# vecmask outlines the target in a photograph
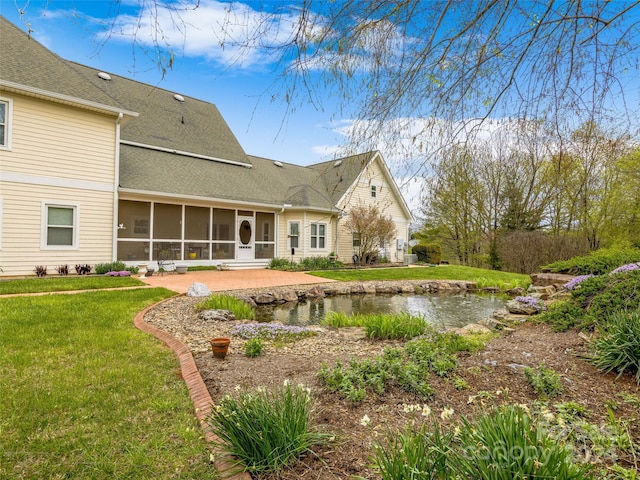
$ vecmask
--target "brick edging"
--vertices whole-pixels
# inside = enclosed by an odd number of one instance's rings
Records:
[[[201,376],[191,353],[187,346],[178,339],[166,332],[145,322],[144,317],[149,310],[185,294],[180,294],[168,298],[147,307],[137,314],[134,319],[134,326],[144,332],[152,335],[163,342],[173,350],[179,361],[182,376],[188,389],[190,397],[195,407],[195,413],[204,433],[205,440],[212,448],[214,455],[214,465],[218,471],[223,472],[230,467],[229,463],[217,458],[219,451],[212,446],[220,439],[210,430],[207,420],[213,405],[213,401]],[[230,480],[251,480],[250,474],[243,472],[230,477]]]

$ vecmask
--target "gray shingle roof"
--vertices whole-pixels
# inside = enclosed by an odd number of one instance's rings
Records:
[[[128,190],[182,196],[204,197],[216,200],[275,206],[290,205],[294,207],[327,210],[335,210],[337,203],[376,153],[371,152],[304,167],[271,160],[246,154],[215,105],[181,94],[185,102],[176,100],[173,92],[109,73],[111,80],[101,80],[96,69],[62,59],[44,47],[0,16],[0,80],[7,81],[139,113],[139,117],[126,120],[121,125],[120,174],[120,188]],[[223,161],[244,163],[252,168],[230,164]],[[154,146],[147,149],[139,145]]]
[[[69,63],[55,54],[27,35],[0,15],[0,80],[37,89],[46,92],[50,92],[88,101],[121,110],[126,110],[123,104],[111,97],[91,83],[86,81],[73,69]]]

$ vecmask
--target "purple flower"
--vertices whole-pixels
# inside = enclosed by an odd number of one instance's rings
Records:
[[[586,275],[580,275],[575,277],[571,280],[562,286],[567,290],[573,290],[578,287],[581,283],[589,278],[591,278],[595,276],[592,274],[588,274]]]
[[[528,296],[516,296],[514,300],[525,305],[529,306],[538,310],[546,310],[546,306],[542,300],[534,297]]]
[[[611,271],[609,275],[614,274],[635,270],[640,269],[640,262],[636,263],[632,263],[624,265],[621,266]]]
[[[131,275],[131,272],[125,270],[123,271],[111,271],[106,273],[105,276],[120,276],[122,277]]]
[[[296,326],[291,326],[268,323],[251,323],[247,324],[241,324],[234,327],[231,332],[232,335],[245,339],[260,338],[270,340],[291,340],[308,336],[315,335],[314,331],[304,327]]]

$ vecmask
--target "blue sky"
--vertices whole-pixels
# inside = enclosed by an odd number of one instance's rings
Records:
[[[220,3],[203,0],[197,11],[182,13],[183,18],[191,24],[186,36],[179,33],[171,33],[173,42],[184,46],[184,50],[176,54],[173,67],[163,76],[150,49],[134,48],[129,38],[114,35],[105,41],[103,34],[106,22],[118,16],[118,25],[128,25],[137,15],[137,10],[123,0],[118,11],[112,1],[0,0],[0,13],[24,30],[32,29],[32,37],[63,58],[214,103],[218,108],[247,153],[302,165],[333,159],[332,155],[342,138],[335,128],[341,125],[340,119],[332,120],[332,110],[321,111],[311,105],[300,105],[288,116],[284,103],[264,94],[274,80],[274,74],[261,58],[248,59],[243,65],[233,64],[234,52],[232,48],[220,49],[215,37],[206,30],[224,14]],[[19,12],[21,7],[26,12],[21,19]],[[169,25],[167,19],[161,19],[163,26]]]
[[[165,9],[140,11],[140,4],[147,8],[160,3],[153,0],[0,0],[0,13],[24,30],[30,29],[34,38],[64,58],[210,102],[216,105],[247,153],[301,165],[330,160],[345,152],[339,149],[346,142],[345,131],[367,122],[357,122],[345,116],[351,103],[356,106],[358,99],[354,98],[347,103],[338,104],[330,88],[316,93],[323,106],[306,101],[302,93],[290,112],[281,98],[283,90],[272,87],[281,80],[280,71],[272,64],[268,48],[255,49],[250,55],[240,58],[238,50],[230,42],[221,47],[217,30],[224,24],[231,37],[242,38],[242,25],[250,24],[256,17],[252,4],[270,7],[270,1],[242,0],[231,21],[226,10],[229,1],[201,0],[197,9],[181,11],[180,16],[186,25],[175,23]],[[427,165],[425,152],[438,152],[438,146],[447,141],[437,130],[425,130],[431,112],[407,112],[407,117],[396,119],[401,126],[401,139],[384,137],[385,128],[379,128],[373,137],[373,147],[381,151],[413,212],[419,214],[422,179],[415,176],[417,165]],[[640,137],[640,123],[636,106],[640,103],[640,84],[637,65],[631,58],[631,67],[618,79],[625,96],[609,96],[608,103],[626,102],[626,114],[617,115],[623,120],[631,115],[627,128],[633,139]],[[159,69],[155,50],[147,41],[151,32],[164,34],[176,52],[172,68],[163,76]],[[269,43],[288,38],[293,26],[288,20],[295,18],[282,15],[276,28],[259,40]],[[480,128],[486,137],[510,124],[513,118],[504,111],[502,119],[498,110]],[[134,47],[131,37],[119,32],[130,32],[134,25],[139,26],[137,36],[138,44]],[[196,0],[171,0],[170,5],[194,4]],[[464,119],[462,132],[478,123]],[[638,9],[630,12],[628,21],[636,22]],[[412,41],[406,31],[394,39]],[[327,5],[320,0],[313,5],[322,8]],[[150,16],[154,19],[154,29],[148,24]],[[422,153],[416,152],[417,146],[425,146]],[[420,6],[429,9],[429,0]],[[579,89],[581,84],[571,85]]]

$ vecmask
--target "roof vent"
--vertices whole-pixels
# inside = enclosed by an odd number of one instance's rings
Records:
[[[174,99],[182,103],[185,102],[185,98],[181,95],[176,93],[173,97],[174,97]]]
[[[111,80],[111,76],[107,73],[102,71],[97,73],[98,77],[102,79],[102,80],[109,81]]]
[[[275,165],[279,167],[283,167],[283,163],[279,161],[275,161],[273,162],[274,164]]]
[[[342,160],[338,160],[334,163],[334,167],[337,167],[341,165],[342,164]]]

